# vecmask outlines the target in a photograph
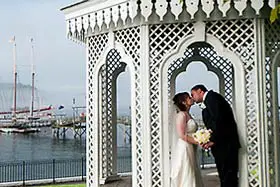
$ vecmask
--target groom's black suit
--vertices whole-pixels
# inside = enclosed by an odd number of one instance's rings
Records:
[[[202,110],[202,114],[204,123],[207,128],[213,131],[211,135],[210,141],[214,142],[214,146],[212,146],[211,150],[215,160],[221,183],[221,187],[238,187],[238,179],[237,175],[238,171],[238,151],[240,147],[240,144],[237,131],[237,127],[232,110],[228,102],[219,94],[213,91],[209,91],[206,96],[204,103],[206,107]]]

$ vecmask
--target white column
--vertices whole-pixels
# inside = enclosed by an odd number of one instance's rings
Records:
[[[90,111],[89,107],[93,113],[88,113],[87,116],[87,143],[87,187],[99,187],[100,171],[100,151],[100,122],[99,118],[100,114],[99,112],[100,104],[99,98],[100,99],[99,95],[100,87],[98,83],[99,76],[96,70],[97,68],[95,67],[92,73],[92,82],[93,84],[91,88],[90,81],[90,77],[88,77],[89,70],[88,66],[90,65],[89,58],[89,50],[92,50],[89,48],[89,44],[87,44],[87,99],[87,111]],[[92,133],[90,130],[90,126],[93,130]],[[93,98],[88,97],[93,94]],[[89,166],[93,166],[93,168],[88,168]],[[90,102],[90,100],[91,99],[94,101]],[[93,160],[90,159],[92,156]],[[93,121],[93,123],[90,122]],[[92,117],[90,116],[93,115]]]
[[[112,175],[108,177],[111,178],[108,180],[118,180],[119,178],[118,174],[117,173],[117,98],[116,98],[117,96],[116,89],[117,91],[116,84],[118,74],[115,76],[114,74],[117,72],[114,72],[112,76],[112,85],[111,89],[112,97],[111,105],[112,107],[112,119],[107,119],[110,120],[111,120],[112,128],[112,146],[113,150],[112,159]],[[108,34],[108,39],[109,45],[111,48],[115,48],[115,37],[113,32],[111,30]],[[107,71],[109,71],[108,68]]]
[[[140,51],[141,56],[140,59],[141,63],[140,67],[142,84],[142,91],[141,89],[142,97],[142,113],[143,135],[143,166],[144,164],[143,170],[143,174],[144,187],[148,187],[152,186],[151,181],[152,172],[151,169],[151,134],[150,129],[151,131],[150,123],[151,125],[150,112],[150,81],[149,83],[150,76],[149,61],[150,63],[149,54],[149,29],[148,25],[142,25],[141,28],[141,47]]]
[[[256,88],[255,93],[256,91],[257,102],[256,104],[258,117],[257,122],[259,126],[259,148],[260,146],[259,155],[259,167],[260,165],[259,172],[260,186],[270,186],[269,173],[269,160],[268,137],[267,139],[268,133],[267,127],[266,94],[266,89],[265,87],[266,83],[265,74],[266,76],[265,69],[265,52],[264,29],[264,25],[263,20],[259,19],[255,19],[255,23],[256,27],[255,31],[256,35],[256,72]]]

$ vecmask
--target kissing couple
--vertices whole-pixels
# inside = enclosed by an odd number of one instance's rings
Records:
[[[238,135],[237,126],[231,106],[222,95],[211,90],[209,92],[204,85],[199,84],[194,86],[191,90],[191,95],[186,92],[179,93],[174,96],[173,101],[177,109],[175,120],[174,128],[177,139],[172,151],[171,172],[171,187],[206,187],[209,185],[203,183],[201,172],[198,163],[197,147],[199,146],[203,149],[211,149],[212,155],[214,156],[217,169],[219,176],[221,187],[238,187],[238,153],[240,146]],[[196,140],[193,135],[198,129],[197,124],[190,114],[189,111],[194,102],[200,105],[202,112],[202,116],[205,127],[211,131],[211,135],[208,142],[202,144],[197,141]]]

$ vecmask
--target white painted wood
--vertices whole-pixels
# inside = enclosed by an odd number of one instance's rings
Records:
[[[176,21],[178,19],[178,15],[182,12],[182,5],[178,2],[180,1],[177,1],[171,0],[170,5],[171,3],[171,10],[174,15],[175,15]]]
[[[191,15],[192,20],[194,18],[194,14],[197,12],[198,8],[197,5],[198,7],[198,1],[194,0],[189,0],[191,1],[186,1],[187,10]]]
[[[152,5],[151,1],[148,1],[144,3],[142,1],[141,6],[142,15],[145,17],[146,22],[148,18],[152,11],[151,12],[152,6]]]
[[[206,42],[212,45],[220,56],[222,56],[230,60],[234,68],[235,79],[234,83],[238,83],[238,86],[234,86],[235,90],[234,89],[235,95],[234,102],[237,110],[234,112],[238,128],[239,137],[241,145],[241,148],[239,152],[239,173],[240,171],[239,187],[248,186],[249,186],[248,181],[248,176],[247,159],[248,155],[247,150],[247,137],[246,130],[247,126],[246,121],[246,117],[244,114],[246,113],[245,98],[245,73],[244,68],[242,62],[238,56],[224,47],[222,43],[214,37],[210,35],[207,35],[207,39]]]
[[[76,25],[79,32],[81,28],[81,17],[85,18],[84,19],[84,26],[86,30],[88,26],[88,15],[91,15],[91,27],[93,28],[95,25],[95,18],[93,19],[97,13],[97,22],[100,27],[104,21],[108,25],[112,18],[113,20],[116,25],[119,15],[119,5],[120,7],[121,19],[125,22],[128,15],[127,12],[129,12],[129,16],[133,19],[137,12],[138,7],[137,0],[120,0],[110,1],[90,1],[79,4],[75,6],[63,9],[64,14],[67,21],[71,20],[71,27],[72,33],[75,29],[75,19],[77,19]],[[151,13],[152,5],[153,5],[150,0],[141,0],[141,14],[146,18],[146,22]],[[160,20],[164,22],[163,17],[165,15],[167,6],[167,1],[157,1],[155,4],[156,9],[156,13],[160,16]],[[194,15],[197,11],[198,0],[187,0],[186,2],[188,11],[191,15],[194,19]],[[213,1],[206,0],[202,0],[202,8],[205,12],[208,18],[213,8]],[[172,0],[170,4],[171,4],[171,12],[176,16],[176,20],[182,9],[180,3]],[[240,16],[242,16],[242,11],[247,7],[246,0],[235,1],[235,7],[239,12]],[[219,9],[223,12],[223,16],[225,16],[230,7],[230,2],[223,3],[223,0],[219,0]],[[256,11],[257,14],[259,14],[259,10],[263,5],[263,1],[261,0],[252,1],[252,6]],[[271,0],[269,2],[271,6],[275,6],[275,1]],[[112,17],[111,16],[111,10],[112,8]],[[67,30],[70,28],[68,26]]]
[[[102,88],[100,82],[100,78],[101,68],[105,63],[106,56],[103,55],[97,63],[93,71],[93,84],[94,82],[93,88],[97,88],[94,92],[95,114],[95,118],[94,125],[95,125],[94,129],[94,133],[95,137],[93,138],[94,142],[97,146],[98,147],[95,146],[93,150],[99,150],[98,154],[94,154],[95,160],[94,166],[95,166],[94,174],[98,176],[96,178],[94,175],[94,186],[99,186],[99,184],[104,184],[106,179],[102,179],[102,146],[100,142],[102,142],[102,138],[101,134],[102,130],[101,126],[102,122],[102,97],[101,92],[102,94]]]
[[[267,118],[266,120],[267,112],[266,108],[267,110],[266,102],[262,102],[266,100],[265,94],[266,96],[265,81],[265,63],[261,63],[264,61],[265,57],[265,44],[263,35],[264,31],[264,25],[262,20],[255,20],[256,27],[255,30],[256,36],[255,40],[256,44],[256,60],[257,66],[256,71],[256,93],[257,101],[256,106],[258,110],[258,114],[259,136],[259,144],[261,151],[260,149],[259,156],[259,161],[260,185],[263,186],[270,186],[269,181],[269,168],[268,164],[269,160],[268,152],[267,123]]]
[[[203,10],[207,15],[208,19],[210,15],[210,14],[214,7],[214,2],[213,1],[205,0],[200,1],[202,2],[202,6]]]
[[[141,66],[140,64],[140,69],[142,77],[141,76],[142,81],[141,86],[142,87],[141,92],[143,100],[142,101],[142,113],[143,135],[143,165],[145,166],[143,169],[144,186],[152,186],[152,180],[151,178],[152,174],[151,161],[152,163],[151,156],[151,137],[150,126],[151,122],[150,115],[150,76],[149,71],[150,73],[149,66],[150,59],[149,56],[149,27],[148,25],[145,25],[141,26],[141,48],[140,50],[142,55],[140,56]]]
[[[246,134],[245,112],[245,79],[244,68],[240,59],[233,53],[225,49],[222,43],[217,39],[211,35],[207,35],[206,42],[212,45],[220,56],[223,56],[229,59],[232,63],[234,67],[235,78],[235,82],[238,82],[238,86],[237,86],[235,91],[237,98],[234,98],[236,107],[238,109],[235,113],[238,126],[238,130],[242,147],[239,155],[240,159],[240,172],[241,174],[239,187],[248,186],[247,175],[247,157],[248,157],[246,149],[247,148],[246,143],[247,136]],[[167,70],[170,63],[179,58],[183,56],[185,49],[191,44],[197,40],[196,36],[189,36],[180,41],[177,49],[170,53],[164,58],[164,62],[161,67],[161,82],[162,80],[161,89],[162,102],[163,102],[161,111],[162,111],[161,115],[163,120],[163,129],[167,129],[170,124],[172,124],[172,118],[167,117],[166,113],[170,114],[173,111],[168,111],[168,104],[167,82]],[[165,182],[163,186],[169,186],[169,181],[165,178],[169,178],[170,165],[169,158],[169,141],[169,131],[163,130],[162,135],[164,138],[163,154],[164,170],[164,175],[163,177]],[[241,93],[240,96],[240,92],[244,94],[243,98]]]
[[[164,16],[167,10],[167,2],[165,1],[157,1],[159,2],[155,4],[157,14],[160,16],[160,20],[162,21],[163,20],[163,16]]]
[[[93,97],[94,108],[93,110],[95,118],[94,119],[94,123],[89,125],[94,125],[93,130],[93,150],[100,150],[100,130],[101,132],[100,125],[99,125],[101,121],[100,118],[100,104],[99,100],[100,96],[99,92],[101,89],[100,90],[100,85],[98,84],[99,74],[97,70],[99,69],[95,68],[95,70],[93,80],[93,88],[97,88],[91,90],[93,93],[94,99]],[[93,165],[94,167],[92,172],[93,172],[94,179],[93,178],[88,179],[93,181],[92,186],[95,187],[99,187],[100,171],[101,166],[100,159],[100,154],[98,153],[93,155],[94,161]],[[88,180],[88,187],[92,187],[89,184],[91,183]],[[89,136],[86,138],[89,139]],[[87,176],[89,176],[88,174],[87,172]]]
[[[194,24],[184,23],[184,29],[175,22],[171,25],[165,24],[168,20],[162,20],[151,28],[148,22],[111,29],[108,34],[109,38],[108,43],[98,43],[93,46],[87,43],[87,57],[90,57],[89,51],[95,51],[101,44],[105,48],[92,71],[92,77],[87,75],[87,100],[93,99],[93,102],[87,104],[87,108],[93,107],[93,118],[87,117],[87,121],[92,120],[87,128],[87,137],[94,135],[93,139],[87,138],[87,144],[93,144],[92,148],[87,147],[87,154],[92,150],[100,150],[100,154],[89,155],[93,163],[87,157],[87,173],[92,169],[94,178],[87,176],[87,180],[92,182],[87,182],[87,186],[99,187],[99,182],[107,180],[102,178],[101,145],[102,99],[101,95],[102,87],[100,80],[101,67],[105,64],[107,54],[111,49],[115,49],[120,53],[122,61],[126,63],[131,74],[131,108],[137,108],[135,98],[138,92],[140,96],[137,102],[141,104],[141,122],[137,121],[136,110],[131,110],[132,120],[132,165],[133,187],[137,186],[137,169],[142,168],[143,176],[142,186],[153,187],[158,181],[165,187],[169,187],[170,163],[169,157],[170,143],[169,131],[173,124],[171,120],[173,113],[172,102],[168,101],[168,89],[173,96],[175,91],[175,77],[171,80],[172,85],[168,88],[168,65],[175,60],[182,56],[186,48],[194,42],[202,41],[212,45],[219,56],[228,59],[232,64],[234,70],[232,102],[242,146],[240,153],[240,187],[247,186],[270,186],[270,168],[275,172],[277,186],[279,186],[279,160],[280,152],[278,147],[279,137],[277,133],[279,129],[278,108],[274,106],[270,107],[266,103],[267,98],[266,92],[272,93],[272,103],[278,106],[277,77],[277,68],[280,57],[279,53],[274,57],[272,88],[267,88],[266,82],[268,78],[265,61],[267,56],[265,52],[264,23],[256,18],[252,24],[247,20],[231,20],[225,17],[226,21],[215,22],[207,19],[207,24],[192,20]],[[93,31],[96,24],[100,27],[104,24],[108,25],[112,21],[116,24],[119,18],[119,12],[124,23],[128,16],[133,20],[138,8],[136,0],[120,0],[110,1],[93,0],[62,10],[65,14],[67,35],[71,29],[72,36],[69,38],[80,43],[88,42],[89,37],[85,40],[81,39],[81,29],[83,28],[87,31],[89,23]],[[116,30],[128,29],[120,34],[131,38],[131,26],[140,26],[140,50],[139,54],[140,62],[140,73],[135,70],[135,65],[131,56],[133,52],[128,53],[124,42],[134,45],[130,40],[124,40],[122,44],[115,41],[115,34]],[[150,0],[143,0],[141,4],[142,15],[147,19],[151,14],[152,4]],[[157,1],[155,5],[157,13],[161,20],[166,13],[167,1]],[[198,0],[187,0],[187,10],[193,17],[197,10]],[[208,17],[213,8],[212,1],[202,0],[202,7]],[[177,17],[182,9],[178,3],[172,0],[170,4],[172,13]],[[273,128],[275,133],[273,140],[275,153],[270,153],[269,134],[269,128]],[[142,144],[143,165],[137,165],[137,144]],[[246,0],[235,1],[235,6],[241,16],[246,4]],[[136,140],[136,123],[141,125],[143,135],[140,140]],[[229,8],[229,2],[224,4],[219,0],[219,7],[225,16]],[[252,1],[252,6],[258,13],[262,6],[262,0]],[[152,80],[151,75],[160,86],[151,93],[150,88]],[[256,28],[247,32],[246,27],[235,28],[237,22],[243,24],[249,28]],[[153,110],[160,112],[159,119],[155,119],[152,115]],[[268,115],[267,108],[273,108],[273,120]],[[99,36],[104,31],[98,30],[89,36]],[[160,131],[160,136],[156,131],[155,136],[151,132],[152,124],[155,129]],[[155,164],[158,170],[159,174],[154,174],[152,168]],[[269,165],[271,155],[276,167]],[[151,38],[150,31],[155,31],[163,34],[155,34]],[[142,85],[140,91],[136,89],[136,82]],[[178,32],[174,36],[170,36],[173,31],[175,27]],[[150,50],[154,50],[155,54],[152,60]],[[274,127],[269,127],[269,120],[273,121]],[[158,100],[156,104],[152,109],[151,102]],[[141,75],[139,79],[135,80],[136,73]],[[276,4],[273,0],[269,0],[270,5]],[[87,67],[93,63],[88,60]],[[242,32],[233,35],[237,30]],[[182,31],[186,35],[180,37]],[[247,42],[249,37],[253,42]],[[213,70],[217,75],[219,70]],[[154,152],[160,151],[159,156]],[[154,73],[160,75],[153,77]],[[150,46],[150,42],[156,46]],[[154,101],[151,96],[156,97]],[[74,36],[77,30],[78,35]],[[225,91],[225,87],[220,89]],[[156,144],[151,141],[156,140]],[[90,14],[90,20],[87,19]],[[190,30],[194,28],[194,32]],[[257,172],[254,176],[253,172]]]
[[[205,41],[206,34],[205,31],[206,33],[205,27],[205,23],[203,22],[195,22],[194,25],[195,32],[195,36],[197,39],[197,41]]]
[[[98,2],[89,1],[78,5],[64,10],[62,11],[66,14],[65,15],[66,20],[72,19],[76,17],[80,17],[81,16],[86,15],[93,12],[101,12],[105,9],[106,9],[120,5],[129,2],[129,0],[116,0],[112,1],[106,0],[104,1],[102,0]]]

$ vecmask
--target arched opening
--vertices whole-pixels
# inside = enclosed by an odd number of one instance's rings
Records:
[[[198,61],[192,61],[183,72],[179,73],[176,77],[175,84],[175,94],[181,92],[186,92],[186,90],[189,94],[191,89],[194,85],[198,84],[202,84],[205,85],[208,90],[212,90],[218,92],[220,92],[220,90],[223,90],[220,85],[219,82],[223,82],[223,80],[219,80],[219,76],[213,72],[208,70],[206,65],[203,63],[205,62]],[[202,149],[198,146],[198,160],[199,164],[202,169],[211,167],[215,167],[215,163],[214,158],[211,153],[212,152],[207,153]],[[199,128],[204,128],[204,125],[202,119],[202,113],[200,107],[196,104],[195,104],[190,108],[190,113],[196,122]],[[170,123],[171,127],[169,128],[174,128],[175,123]],[[210,62],[206,62],[205,63],[209,63]],[[172,155],[172,150],[171,153]]]
[[[209,89],[211,89],[219,93],[220,87],[218,78],[216,74],[212,72],[207,70],[207,67],[202,63],[204,62],[196,61],[192,61],[187,67],[184,72],[181,73],[177,75],[175,86],[175,93],[182,92],[186,91],[190,93],[191,88],[195,85],[198,84],[203,84]],[[201,120],[201,110],[198,105],[193,105],[190,111],[194,118],[198,120]]]
[[[243,148],[240,152],[240,165],[242,165],[242,170],[240,167],[241,184],[246,184],[246,172],[244,167],[246,160],[245,118],[244,113],[240,112],[245,110],[244,101],[245,95],[237,98],[236,95],[241,93],[243,94],[245,89],[244,84],[245,79],[242,64],[238,58],[231,54],[223,54],[220,50],[223,48],[220,46],[216,48],[209,44],[198,42],[192,43],[188,41],[184,43],[164,60],[167,63],[162,65],[162,84],[168,84],[168,87],[162,86],[162,95],[163,101],[162,114],[166,113],[170,116],[163,116],[163,121],[168,123],[162,124],[168,127],[169,132],[172,125],[172,116],[175,110],[172,105],[172,98],[176,92],[180,91],[183,88],[176,89],[176,84],[179,84],[180,78],[181,80],[179,73],[183,71],[188,71],[188,67],[190,63],[199,61],[203,63],[208,71],[209,72],[213,72],[217,78],[216,86],[207,86],[207,80],[201,81],[198,83],[203,83],[209,88],[221,93],[230,104],[231,104],[236,115],[236,120],[238,124],[238,129],[241,142]],[[164,172],[169,176],[170,168],[170,136],[163,130],[164,143],[163,144],[164,155],[168,155],[168,157],[164,156]],[[209,42],[217,45],[221,44],[213,38],[209,37]],[[240,87],[235,87],[235,82],[237,82],[237,77],[239,77],[238,82]],[[200,74],[198,73],[194,76],[198,79],[200,78]],[[164,182],[169,186],[170,182],[168,179]],[[179,80],[176,83],[176,78]],[[163,177],[168,178],[168,176]],[[231,62],[235,61],[235,63]]]
[[[135,129],[135,123],[133,120],[133,110],[135,109],[134,94],[133,90],[135,90],[133,85],[134,79],[133,74],[135,73],[131,59],[127,56],[122,48],[117,43],[115,48],[106,50],[100,61],[101,63],[96,67],[95,78],[98,90],[95,91],[97,95],[95,97],[97,103],[96,114],[99,118],[95,119],[99,127],[95,128],[95,133],[99,138],[99,145],[95,148],[98,149],[99,155],[95,165],[98,165],[100,184],[104,184],[110,181],[119,179],[120,174],[125,173],[130,173],[134,174],[132,166],[135,156],[132,151],[135,140],[133,136],[129,136],[130,132]],[[123,94],[123,90],[127,90],[125,94]],[[97,154],[92,152],[91,152],[88,154]],[[126,143],[124,143],[124,139],[126,139]],[[122,119],[123,116],[126,119]]]
[[[117,169],[118,173],[128,173],[132,172],[132,157],[131,150],[132,152],[131,145],[132,141],[131,140],[132,136],[131,131],[131,99],[127,99],[131,97],[131,87],[129,67],[126,67],[125,72],[120,73],[117,79],[117,103],[116,101],[117,107],[117,135],[116,139],[117,143]]]

